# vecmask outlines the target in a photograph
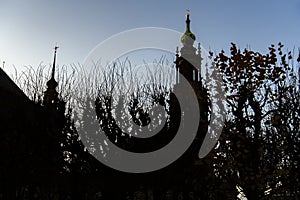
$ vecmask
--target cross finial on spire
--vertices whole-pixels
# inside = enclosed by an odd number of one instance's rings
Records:
[[[54,48],[55,52],[56,52],[59,47],[57,44],[56,44]]]
[[[190,15],[190,9],[186,9],[187,13],[187,15]]]

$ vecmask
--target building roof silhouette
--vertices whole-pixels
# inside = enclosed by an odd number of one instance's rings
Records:
[[[0,67],[0,91],[3,91],[8,92],[19,97],[26,98],[28,101],[28,98],[24,93],[15,83]]]

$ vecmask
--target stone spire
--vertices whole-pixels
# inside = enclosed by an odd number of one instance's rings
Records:
[[[58,84],[55,79],[54,77],[55,77],[56,58],[56,57],[58,46],[55,46],[54,49],[54,59],[51,73],[51,77],[49,81],[47,83],[47,89],[44,94],[44,99],[43,104],[45,105],[49,105],[54,104],[58,102],[58,92],[56,90],[56,86],[57,88]]]

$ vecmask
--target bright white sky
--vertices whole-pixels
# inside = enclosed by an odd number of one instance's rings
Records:
[[[0,64],[5,61],[5,71],[11,71],[14,64],[20,70],[24,65],[36,67],[41,62],[48,65],[52,62],[53,48],[56,43],[60,46],[58,53],[58,65],[69,65],[73,63],[82,63],[84,59],[95,46],[109,37],[120,32],[139,27],[161,27],[183,32],[185,31],[185,18],[186,8],[191,10],[191,27],[192,31],[205,48],[218,52],[222,49],[228,50],[232,41],[242,48],[248,45],[254,50],[265,52],[270,44],[274,43],[283,42],[287,48],[300,47],[300,0],[208,0],[111,0],[107,1],[101,0],[90,0],[86,1],[72,0],[24,0],[20,1],[12,0],[0,0]]]

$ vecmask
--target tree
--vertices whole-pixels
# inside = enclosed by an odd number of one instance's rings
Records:
[[[224,85],[227,95],[227,120],[217,152],[217,171],[221,179],[235,180],[233,186],[236,186],[243,191],[248,199],[262,199],[275,194],[281,194],[286,193],[296,195],[297,191],[294,189],[288,189],[284,181],[288,177],[297,177],[298,173],[288,167],[297,160],[298,147],[294,144],[299,142],[299,129],[297,126],[299,122],[298,105],[299,90],[296,89],[294,69],[290,66],[292,59],[292,51],[285,54],[282,51],[283,45],[279,42],[277,50],[273,44],[269,49],[269,53],[263,54],[246,49],[242,52],[233,43],[230,52],[230,56],[227,56],[223,50],[214,59],[224,81]],[[293,184],[297,185],[299,180],[295,180]],[[289,179],[288,183],[293,180]]]
[[[246,49],[242,52],[233,43],[228,57],[223,50],[215,58],[211,67],[217,67],[220,71],[216,75],[223,78],[226,94],[226,122],[221,136],[214,150],[204,159],[196,159],[203,138],[194,142],[191,148],[177,161],[166,168],[150,173],[134,175],[118,172],[103,165],[87,152],[101,143],[87,134],[78,135],[79,128],[85,129],[87,124],[75,124],[80,120],[94,122],[95,130],[101,128],[110,141],[121,148],[135,152],[149,152],[160,148],[171,141],[184,117],[178,101],[172,92],[173,88],[172,75],[161,70],[163,60],[157,63],[154,72],[147,67],[143,76],[138,75],[128,59],[105,66],[105,70],[96,65],[91,72],[87,72],[80,66],[73,66],[71,70],[61,67],[58,74],[60,105],[60,109],[51,109],[43,105],[42,99],[46,81],[48,76],[43,65],[36,70],[29,68],[15,79],[31,100],[26,105],[17,107],[23,114],[19,116],[18,123],[25,127],[11,130],[1,127],[1,137],[13,144],[13,149],[1,142],[0,154],[2,158],[22,158],[20,174],[24,173],[38,177],[35,181],[19,182],[18,186],[12,181],[8,187],[16,190],[20,198],[30,197],[51,198],[57,197],[79,199],[84,198],[80,193],[90,198],[101,193],[103,198],[146,197],[149,193],[156,198],[173,198],[234,199],[240,191],[249,199],[267,199],[274,195],[289,196],[299,196],[299,166],[300,89],[299,66],[294,66],[292,52],[283,53],[283,46],[280,42],[277,47],[271,46],[268,53],[264,54]],[[155,130],[155,124],[163,125],[159,133],[147,139],[134,137],[141,133],[141,127],[148,126],[149,130]],[[212,113],[211,104],[217,102],[206,105],[205,115],[201,115],[199,133],[204,131],[208,122],[203,122],[206,117],[211,118]],[[200,90],[198,86],[193,86],[199,100],[207,95],[217,95],[219,91],[212,89],[206,94],[207,90]],[[162,105],[166,116],[152,116],[155,105]],[[14,163],[14,159],[4,162],[0,166],[13,175],[14,170],[8,168],[9,164]],[[218,83],[212,81],[207,78],[204,87],[219,87]],[[38,178],[43,170],[50,172],[47,179]],[[59,179],[59,183],[52,183],[50,176],[54,176]],[[10,104],[8,100],[0,102],[5,107]],[[83,136],[89,147],[85,147],[81,141]],[[30,120],[31,113],[35,113],[35,121]],[[88,185],[84,187],[78,185],[83,181]],[[17,104],[21,105],[19,100],[11,100]],[[3,172],[0,177],[8,178]],[[14,190],[9,193],[14,197]],[[24,133],[32,133],[29,137]],[[102,150],[105,154],[105,144]],[[11,157],[4,152],[10,152]],[[118,177],[113,181],[111,177]],[[91,113],[96,112],[96,117]],[[21,137],[16,137],[20,133]]]

